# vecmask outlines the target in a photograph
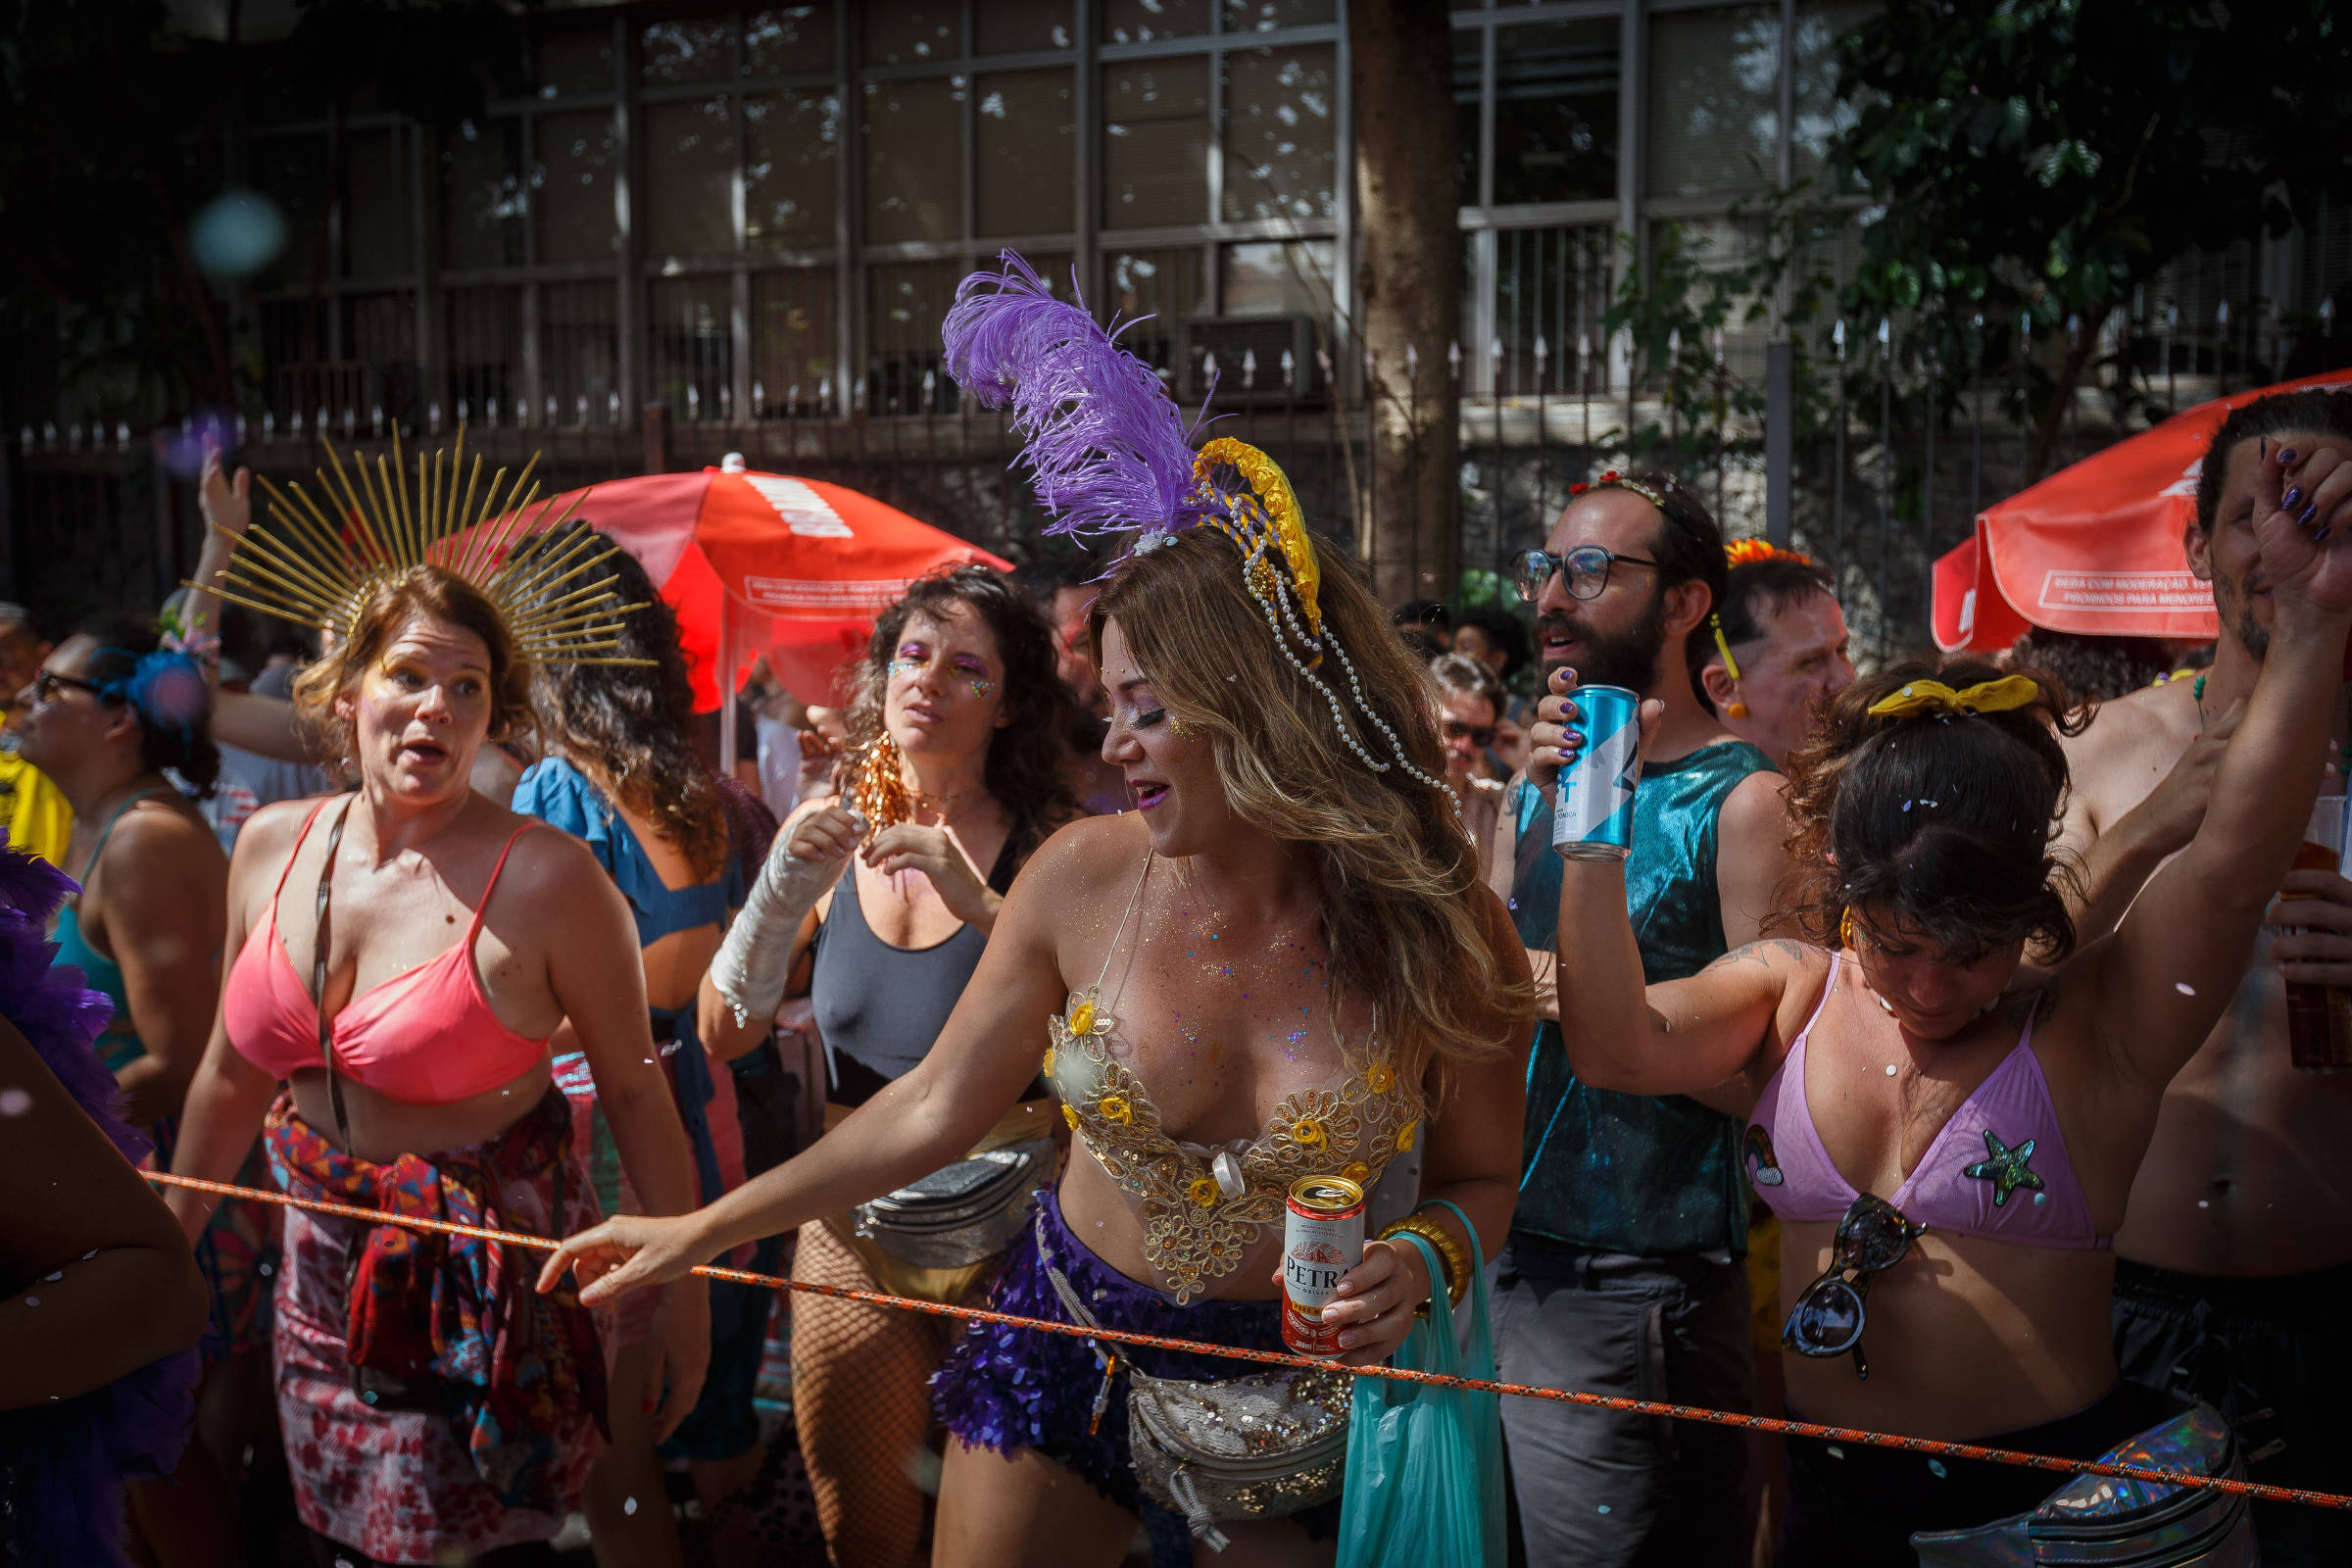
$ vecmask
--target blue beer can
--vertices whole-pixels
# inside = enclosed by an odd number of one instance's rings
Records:
[[[1630,855],[1634,798],[1639,772],[1639,694],[1619,686],[1581,686],[1571,694],[1578,712],[1572,727],[1583,737],[1584,745],[1562,769],[1556,793],[1552,839],[1554,851],[1566,858],[1625,858]]]

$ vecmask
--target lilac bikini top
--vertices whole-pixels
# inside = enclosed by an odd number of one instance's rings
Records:
[[[2071,1163],[2048,1087],[2032,1045],[2033,1022],[2030,1017],[2017,1045],[1948,1120],[1901,1187],[1887,1200],[1908,1218],[1940,1231],[2034,1247],[2104,1250],[2113,1239],[2098,1232]],[[1838,1222],[1859,1195],[1835,1167],[1818,1135],[1804,1092],[1808,1036],[1835,992],[1842,954],[1835,954],[1820,1002],[1756,1103],[1746,1134],[1745,1162],[1757,1193],[1784,1221]]]

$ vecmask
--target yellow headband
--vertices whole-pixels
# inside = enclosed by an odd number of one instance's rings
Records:
[[[1956,690],[1933,679],[1914,680],[1871,706],[1867,712],[1874,716],[1907,716],[1922,713],[1964,715],[2007,711],[2026,707],[2040,699],[2040,687],[2025,675],[2012,675]]]
[[[1206,442],[1195,459],[1195,484],[1208,491],[1211,472],[1220,465],[1232,466],[1247,483],[1273,537],[1266,539],[1251,526],[1255,518],[1211,514],[1202,519],[1230,535],[1250,555],[1269,544],[1278,549],[1291,575],[1309,639],[1320,637],[1319,565],[1296,497],[1282,469],[1263,452],[1235,438],[1220,438]]]

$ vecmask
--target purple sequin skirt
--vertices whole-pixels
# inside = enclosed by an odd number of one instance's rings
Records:
[[[963,1442],[1004,1452],[1033,1448],[1081,1477],[1106,1498],[1139,1515],[1148,1506],[1130,1466],[1126,1379],[1122,1376],[1094,1434],[1087,1430],[1103,1372],[1089,1340],[973,1321],[932,1379],[935,1402],[945,1426]],[[1102,1326],[1254,1349],[1285,1350],[1274,1300],[1205,1300],[1182,1307],[1107,1264],[1070,1233],[1052,1190],[1037,1197],[1047,1248]],[[1051,1281],[1034,1223],[1014,1238],[986,1303],[1000,1312],[1065,1322],[1070,1319]],[[1136,1347],[1120,1347],[1122,1368],[1131,1359],[1151,1376],[1202,1380],[1230,1378],[1254,1370],[1249,1363],[1221,1357]],[[1322,1520],[1299,1518],[1313,1536]]]

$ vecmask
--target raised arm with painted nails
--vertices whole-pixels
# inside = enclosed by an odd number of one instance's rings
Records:
[[[1640,1094],[1694,1093],[1731,1080],[1752,1115],[1745,1150],[1755,1190],[1782,1215],[1789,1401],[1815,1419],[2088,1456],[2164,1415],[2162,1397],[2118,1380],[2108,1319],[2114,1235],[2165,1090],[2226,1006],[2260,920],[2295,851],[2326,758],[2352,598],[2352,544],[2314,534],[2352,488],[2352,470],[2332,450],[2266,455],[2257,477],[2260,563],[2277,604],[2268,659],[2217,770],[2197,832],[2132,904],[2113,934],[2077,952],[2052,839],[2069,774],[2055,736],[2064,696],[2038,677],[1971,664],[1887,671],[1838,696],[1819,741],[1794,759],[1795,850],[1807,873],[1797,916],[1819,945],[1770,942],[1732,954],[1694,977],[1643,988],[1614,861],[1568,860],[1560,902],[1561,941],[1581,958],[1560,983],[1563,1027],[1572,1060],[1590,1080]],[[1907,1459],[1842,1463],[1801,1441],[1792,1444],[1792,1533],[1814,1561],[1909,1562],[1909,1531],[1962,1527],[2029,1508],[2046,1488],[1977,1471],[1931,1477]],[[1571,689],[1544,699],[1535,745],[1559,753]],[[1866,1265],[1830,1266],[1834,1237],[1885,1229]],[[2027,945],[2053,956],[2055,979],[2036,990],[2016,989]],[[2284,503],[2288,488],[2319,499],[2316,515]],[[1898,1232],[1875,1205],[1889,1205],[1914,1228]]]

